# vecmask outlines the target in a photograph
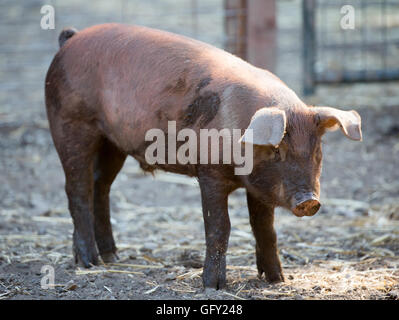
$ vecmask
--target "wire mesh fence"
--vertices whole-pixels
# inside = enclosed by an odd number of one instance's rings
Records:
[[[343,83],[399,80],[399,2],[388,0],[342,0],[338,1],[320,0],[304,0],[302,13],[303,19],[303,37],[304,93],[308,94],[313,93],[316,85],[323,83]],[[352,24],[347,21],[353,20]]]
[[[101,0],[93,2],[74,0],[33,0],[25,1],[4,0],[1,2],[0,19],[0,119],[3,123],[27,121],[33,121],[32,117],[43,118],[44,112],[44,81],[47,70],[53,57],[58,49],[58,35],[65,26],[72,26],[80,30],[96,24],[112,22],[143,25],[181,34],[198,39],[219,47],[224,47],[224,14],[223,0],[161,0],[142,1],[138,0],[117,0],[113,1]],[[40,23],[42,16],[40,10],[43,5],[50,5],[54,8],[55,16],[55,29],[42,30]],[[32,112],[34,108],[40,112]]]

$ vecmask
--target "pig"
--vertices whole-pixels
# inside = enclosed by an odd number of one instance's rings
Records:
[[[49,67],[45,82],[45,101],[51,134],[65,174],[65,189],[74,226],[73,247],[75,262],[86,267],[98,264],[102,260],[107,263],[118,259],[110,221],[109,193],[113,182],[128,155],[136,159],[144,171],[151,172],[158,169],[197,178],[199,183],[206,237],[206,252],[202,278],[205,288],[222,289],[226,284],[226,256],[230,231],[228,208],[228,195],[238,188],[245,188],[250,222],[256,242],[256,262],[259,276],[271,283],[285,281],[278,254],[276,234],[273,224],[275,207],[284,207],[298,217],[312,216],[319,210],[320,178],[322,163],[321,137],[325,132],[339,128],[348,139],[362,141],[361,118],[355,110],[345,111],[325,106],[308,106],[279,78],[266,70],[258,68],[223,50],[190,38],[151,28],[118,24],[101,24],[79,31],[69,28],[63,30],[59,37],[60,48]],[[253,167],[250,173],[241,175],[235,174],[236,164],[148,163],[144,154],[149,144],[145,137],[148,130],[156,128],[166,131],[169,121],[175,121],[177,129],[189,128],[197,132],[201,129],[240,129],[243,133],[239,143],[253,146]]]

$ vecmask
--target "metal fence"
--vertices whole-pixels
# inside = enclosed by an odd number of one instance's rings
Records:
[[[399,0],[394,0],[303,0],[302,5],[303,29],[303,65],[304,69],[303,93],[307,95],[313,93],[317,84],[368,82],[399,80]]]

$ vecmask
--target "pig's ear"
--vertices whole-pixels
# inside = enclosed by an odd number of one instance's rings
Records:
[[[353,140],[360,141],[362,140],[361,122],[361,118],[359,114],[354,110],[348,111],[343,111],[335,108],[329,107],[314,107],[313,110],[315,110],[320,120],[320,124],[325,128],[335,130],[339,126],[344,134],[349,138]]]
[[[248,127],[245,131],[243,136],[240,138],[239,142],[255,144],[256,145],[269,145],[278,146],[283,138],[285,133],[286,125],[286,117],[285,112],[277,108],[273,107],[266,107],[261,109],[260,109],[254,114]]]

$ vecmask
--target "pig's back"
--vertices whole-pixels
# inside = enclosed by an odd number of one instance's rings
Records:
[[[163,31],[140,26],[133,26],[117,24],[104,24],[91,27],[80,31],[65,43],[58,53],[63,56],[64,65],[69,76],[78,82],[83,78],[98,81],[102,84],[112,85],[116,83],[119,85],[125,81],[129,81],[129,89],[139,85],[141,89],[150,88],[152,92],[162,91],[172,81],[184,77],[186,81],[192,83],[207,76],[212,77],[213,85],[222,85],[224,80],[230,83],[235,82],[250,86],[258,82],[265,82],[282,84],[280,79],[267,71],[256,68],[239,58],[225,51],[200,41],[183,36]],[[77,84],[74,89],[83,87]]]
[[[219,109],[212,122],[207,123],[208,127],[226,127],[245,128],[256,109],[268,105],[282,97],[289,102],[297,97],[277,77],[265,70],[256,68],[241,59],[222,50],[202,42],[182,36],[167,32],[139,26],[131,26],[116,24],[105,24],[88,28],[79,32],[67,41],[57,55],[61,58],[70,90],[78,95],[109,137],[127,151],[142,142],[146,131],[152,128],[167,129],[167,121],[176,120],[179,127],[179,119],[184,118],[188,108],[205,91],[214,93],[220,101]],[[195,125],[188,123],[188,127]]]

